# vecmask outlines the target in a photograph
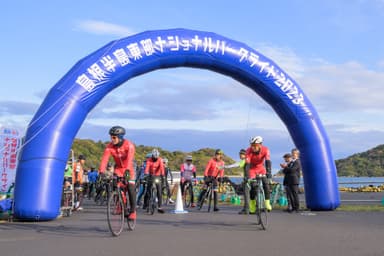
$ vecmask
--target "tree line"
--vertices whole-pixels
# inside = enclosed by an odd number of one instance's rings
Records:
[[[354,154],[346,158],[335,161],[339,176],[369,177],[384,177],[384,145],[379,145],[373,148],[361,153]]]
[[[380,145],[376,147],[364,152],[351,155],[351,156],[341,159],[335,161],[337,171],[339,176],[368,177],[384,177],[384,145]],[[209,148],[205,148],[190,152],[174,151],[173,152],[165,150],[159,147],[155,147],[160,151],[161,157],[168,159],[168,164],[172,171],[178,171],[186,156],[188,155],[192,155],[197,169],[198,175],[202,175],[206,165],[210,159],[214,154],[215,149]],[[97,141],[97,142],[87,139],[75,139],[72,145],[72,149],[75,154],[75,158],[80,154],[84,155],[87,159],[86,164],[88,168],[93,167],[98,168],[105,147],[108,142]],[[135,159],[139,164],[145,159],[145,155],[151,152],[154,147],[152,146],[136,145]],[[231,169],[226,169],[226,175],[240,175],[243,171],[239,168],[235,168]],[[231,164],[235,162],[233,159],[224,154],[223,158],[226,164]]]
[[[176,151],[172,151],[165,150],[159,147],[155,147],[160,151],[160,157],[168,159],[168,165],[172,171],[176,171],[180,170],[180,166],[184,161],[185,157],[188,155],[192,155],[194,163],[197,169],[197,175],[203,175],[204,170],[210,158],[214,156],[215,149],[209,148],[205,148],[190,152]],[[75,139],[72,145],[72,151],[73,149],[75,160],[80,155],[84,155],[86,158],[86,167],[89,168],[93,167],[98,168],[101,160],[102,155],[106,145],[109,142],[96,141],[98,142],[88,139]],[[146,155],[151,152],[154,146],[134,145],[136,146],[135,159],[138,164],[141,164],[144,160]],[[231,169],[226,169],[225,174],[228,175],[238,175],[243,172],[238,168],[233,168]],[[223,159],[227,165],[236,162],[232,159],[224,154]],[[113,159],[109,160],[113,163]]]

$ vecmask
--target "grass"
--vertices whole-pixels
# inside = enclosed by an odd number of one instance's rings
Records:
[[[362,211],[367,211],[384,212],[384,206],[382,205],[360,205],[356,204],[358,205],[341,205],[335,210],[340,211],[357,211],[355,212]]]

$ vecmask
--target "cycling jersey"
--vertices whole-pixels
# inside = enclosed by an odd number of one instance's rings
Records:
[[[146,167],[144,172],[145,174],[149,174],[153,176],[165,176],[165,171],[163,161],[161,157],[156,158],[158,159],[148,158],[146,162]]]
[[[110,156],[112,156],[115,162],[115,166],[114,173],[119,177],[123,177],[125,170],[129,170],[130,180],[135,180],[135,170],[133,164],[134,157],[135,153],[135,148],[134,144],[129,141],[124,139],[121,146],[115,146],[112,142],[108,144],[104,151],[99,169],[100,173],[104,173],[106,169],[107,164],[109,160]]]
[[[79,185],[83,183],[83,172],[84,174],[83,168],[80,162],[75,162],[72,174],[73,176],[72,175],[73,184],[78,183]]]
[[[224,175],[224,167],[225,165],[223,160],[216,160],[216,158],[211,158],[208,163],[204,172],[204,176],[208,176],[219,177],[217,176],[223,177]]]
[[[264,175],[266,174],[265,162],[266,160],[270,160],[270,153],[269,149],[265,146],[261,146],[260,151],[258,152],[253,152],[251,147],[249,147],[246,151],[246,164],[250,164],[250,166],[248,178],[253,179],[259,174]]]
[[[72,164],[67,164],[65,170],[64,177],[73,177],[73,173]]]
[[[188,181],[191,181],[193,176],[195,179],[196,175],[196,168],[193,164],[183,163],[182,165],[181,163],[180,171],[181,177]]]

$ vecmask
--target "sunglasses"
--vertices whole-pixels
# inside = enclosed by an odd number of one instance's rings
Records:
[[[119,137],[117,136],[111,136],[111,139],[117,139]]]

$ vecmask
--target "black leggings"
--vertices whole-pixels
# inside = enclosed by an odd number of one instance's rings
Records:
[[[136,193],[135,184],[131,184],[129,182],[127,187],[128,189],[128,195],[130,206],[130,213],[135,212],[136,208]]]
[[[147,190],[147,191],[144,198],[144,205],[147,206],[148,206],[148,201],[150,197],[151,190],[152,184],[156,178],[161,179],[161,177],[159,176],[152,176],[148,183]],[[161,182],[155,184],[156,186],[158,201],[158,207],[161,208],[162,202],[162,186]]]

